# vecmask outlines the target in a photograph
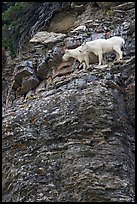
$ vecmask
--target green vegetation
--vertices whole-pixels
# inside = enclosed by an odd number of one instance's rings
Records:
[[[2,45],[3,47],[6,46],[10,52],[11,56],[14,57],[16,56],[17,48],[18,48],[18,44],[22,34],[22,32],[27,22],[27,20],[25,17],[26,15],[30,10],[35,3],[34,2],[30,3],[32,2],[3,2],[2,7],[2,12],[3,10],[2,17]]]
[[[110,16],[111,14],[112,16],[113,12],[112,10],[107,10],[105,13],[105,14]]]

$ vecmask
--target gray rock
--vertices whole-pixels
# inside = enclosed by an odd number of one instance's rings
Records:
[[[76,17],[75,26],[79,25],[88,20],[93,19],[93,23],[97,23],[103,28],[104,24],[109,29],[113,24],[112,34],[123,36],[127,40],[124,48],[125,54],[122,63],[110,63],[108,61],[106,66],[98,67],[91,65],[87,72],[78,69],[72,70],[72,64],[69,65],[70,61],[66,62],[67,66],[55,58],[51,58],[47,63],[46,69],[48,70],[46,80],[38,82],[35,73],[27,77],[22,77],[22,82],[26,96],[16,97],[12,104],[9,99],[8,106],[4,106],[3,110],[2,133],[2,199],[3,202],[65,202],[135,202],[135,196],[135,119],[135,37],[126,33],[130,27],[123,30],[123,22],[131,23],[135,16],[134,10],[127,10],[133,6],[130,2],[126,2],[125,14],[121,17],[106,15],[101,9],[96,11],[89,2],[87,4],[83,2],[86,6],[84,12]],[[19,58],[3,72],[3,100],[5,103],[6,96],[12,96],[11,85],[15,65],[23,59]],[[38,61],[38,66],[45,69],[44,59],[43,54],[36,52],[31,53],[30,57],[26,51],[24,58],[29,56],[28,60],[33,61],[34,56]],[[90,38],[95,31],[91,28],[91,33],[87,36],[83,34],[71,35],[75,42],[81,42],[85,39]],[[55,49],[57,45],[57,40],[50,48],[49,53],[52,55],[61,52]],[[47,10],[39,8],[40,17],[37,22],[41,23],[42,14],[44,21]],[[48,2],[44,2],[48,7],[48,12],[59,4]],[[30,28],[33,33],[41,26],[37,24]],[[109,10],[114,5],[119,4],[119,2],[110,2]],[[122,9],[122,3],[120,8],[114,8],[115,10]],[[118,83],[122,78],[123,84]],[[104,2],[101,3],[103,8]],[[54,73],[51,72],[53,67]]]
[[[39,61],[37,67],[36,73],[39,79],[40,78],[42,80],[46,78],[47,77],[48,69],[47,64],[46,57],[42,57]]]
[[[30,90],[26,95],[25,99],[27,99],[34,96],[35,94],[34,90]]]
[[[27,77],[24,77],[22,80],[21,93],[24,94],[28,93],[29,91],[37,87],[39,83],[39,80],[35,77],[33,76],[29,77],[31,76]]]
[[[46,80],[45,80],[43,81],[42,81],[36,89],[35,92],[36,94],[42,91],[45,91],[46,89]]]
[[[17,83],[21,85],[22,81],[23,78],[28,76],[32,76],[34,72],[31,68],[27,67],[23,67],[23,68],[16,72],[14,78],[14,79]]]
[[[25,61],[20,62],[22,63],[17,64],[17,67],[16,65],[17,70],[19,70],[25,67],[28,67],[33,69],[33,62],[29,60],[25,60]]]
[[[46,45],[46,44],[55,42],[65,37],[66,35],[67,34],[58,33],[43,31],[36,33],[33,38],[28,42],[33,43],[40,43]]]
[[[135,2],[125,2],[127,3],[123,3],[114,7],[112,7],[112,9],[116,9],[124,11],[131,10],[129,9],[135,8]]]

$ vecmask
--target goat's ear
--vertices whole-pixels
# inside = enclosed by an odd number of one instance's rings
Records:
[[[67,50],[67,46],[66,45],[62,47],[62,52],[65,52]]]
[[[67,49],[65,49],[65,53],[68,53],[70,51]]]

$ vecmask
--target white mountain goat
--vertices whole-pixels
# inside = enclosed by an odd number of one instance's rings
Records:
[[[122,59],[122,53],[121,49],[125,42],[123,38],[122,37],[114,36],[108,39],[97,39],[92,41],[86,42],[85,42],[81,45],[81,49],[79,49],[79,51],[82,55],[82,52],[85,56],[85,52],[93,52],[97,57],[98,55],[98,59],[99,63],[98,65],[101,65],[103,62],[103,54],[109,53],[113,53],[113,51],[116,55],[116,60],[118,61]]]
[[[71,57],[76,59],[81,63],[83,64],[83,68],[86,72],[86,70],[89,66],[89,62],[93,63],[97,62],[97,57],[94,53],[88,52],[79,52],[80,48],[81,49],[83,48],[80,46],[74,49],[67,49],[66,48],[65,53],[62,58],[64,62],[65,61],[68,61]]]

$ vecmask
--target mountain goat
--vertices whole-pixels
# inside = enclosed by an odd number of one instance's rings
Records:
[[[98,65],[101,65],[103,61],[103,54],[109,53],[113,53],[113,51],[116,55],[116,59],[118,62],[121,58],[122,60],[122,53],[121,49],[125,42],[123,38],[116,36],[114,36],[108,39],[97,39],[93,41],[86,42],[81,45],[81,49],[79,49],[79,51],[81,54],[87,52],[93,52],[97,57],[98,55],[98,59],[99,63]]]
[[[90,60],[92,64],[93,63],[97,62],[97,58],[95,54],[90,52],[79,52],[82,47],[80,46],[74,49],[67,49],[66,48],[65,53],[62,58],[64,62],[65,61],[68,61],[71,57],[76,59],[81,63],[83,64],[83,69],[86,70],[89,66],[89,64]]]

